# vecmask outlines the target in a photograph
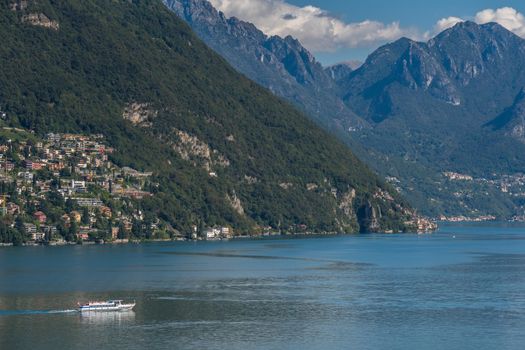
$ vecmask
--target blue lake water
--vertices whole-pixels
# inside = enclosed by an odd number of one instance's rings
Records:
[[[0,349],[419,349],[523,349],[525,345],[525,226],[491,225],[445,225],[433,235],[366,235],[297,239],[247,240],[224,242],[186,242],[112,246],[30,247],[0,249]],[[81,315],[73,310],[78,302],[108,298],[119,298],[138,302],[134,312]]]

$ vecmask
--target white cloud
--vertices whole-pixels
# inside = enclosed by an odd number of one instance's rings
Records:
[[[434,27],[434,32],[436,33],[440,33],[440,32],[449,28],[452,27],[458,23],[463,22],[464,20],[460,18],[451,16],[451,17],[444,18],[439,20]]]
[[[323,52],[328,52],[343,48],[365,47],[388,41],[393,41],[405,35],[415,35],[415,31],[408,29],[401,28],[399,22],[394,22],[387,24],[378,21],[368,20],[356,23],[347,23],[325,11],[313,6],[298,7],[287,3],[283,0],[209,0],[213,5],[228,16],[234,16],[254,24],[266,34],[284,36],[290,35],[300,40],[303,45],[312,51]]]
[[[488,9],[478,12],[475,17],[475,21],[480,24],[482,24],[490,22],[494,22],[498,23],[507,29],[522,37],[525,37],[525,16],[513,8],[509,7],[504,7],[495,10],[491,9]]]
[[[215,8],[223,12],[229,17],[234,16],[242,20],[252,23],[268,35],[278,35],[282,37],[289,35],[300,40],[305,47],[314,52],[331,52],[346,48],[367,47],[371,48],[383,43],[396,40],[403,36],[409,37],[415,40],[427,40],[439,33],[467,19],[453,16],[440,19],[430,31],[422,32],[413,28],[403,28],[399,22],[385,23],[379,21],[367,20],[360,22],[348,23],[324,10],[314,6],[307,6],[301,7],[289,4],[284,0],[209,0]],[[525,16],[510,6],[496,9],[486,9],[479,12],[473,17],[467,17],[479,24],[491,22],[496,22],[518,35],[525,38]]]
[[[491,22],[495,22],[518,35],[525,38],[525,16],[512,7],[504,7],[503,8],[493,9],[486,9],[479,12],[474,16],[473,20],[479,24],[483,24]],[[453,26],[458,23],[464,21],[464,19],[457,17],[450,17],[441,19],[437,22],[434,28],[434,35]]]

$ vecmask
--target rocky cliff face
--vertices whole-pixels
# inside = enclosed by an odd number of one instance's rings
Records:
[[[404,38],[380,48],[370,56],[362,67],[345,79],[339,79],[338,83],[344,92],[345,101],[360,115],[374,121],[381,121],[392,115],[396,109],[411,112],[418,108],[407,99],[402,99],[403,90],[416,91],[439,102],[468,109],[478,106],[475,110],[493,111],[502,107],[497,102],[507,99],[509,95],[515,96],[521,86],[516,87],[514,81],[525,81],[525,75],[520,67],[521,59],[525,59],[525,46],[523,40],[497,24],[492,23],[480,26],[472,22],[458,23],[455,27],[445,31],[426,43],[417,42]],[[387,99],[391,102],[389,108],[376,108]]]
[[[354,67],[356,67],[356,65],[350,62],[346,63],[347,62],[343,63],[337,64],[325,68],[325,72],[336,82],[347,78],[354,71]]]
[[[33,8],[37,3],[36,1],[22,0],[18,0],[10,3],[9,7],[12,11],[17,12],[20,16],[20,21],[29,25],[38,26],[54,30],[59,30],[59,25],[58,21],[50,19],[45,13],[38,12],[39,8]]]

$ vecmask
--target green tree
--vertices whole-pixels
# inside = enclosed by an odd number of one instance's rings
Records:
[[[82,216],[82,224],[86,225],[90,224],[90,216],[89,209],[87,207],[83,207]]]
[[[69,198],[65,201],[65,210],[69,213],[77,208],[77,204],[76,203],[73,199]]]
[[[75,220],[71,220],[71,223],[69,229],[68,228],[68,233],[66,237],[66,240],[72,242],[77,240],[77,238],[76,236],[78,232],[78,225],[76,221]]]
[[[65,204],[65,202],[63,196],[58,192],[56,188],[52,188],[48,193],[47,198],[49,202],[53,205],[57,207],[64,208]]]
[[[124,222],[120,222],[118,228],[119,226],[119,231],[117,236],[119,240],[120,239],[125,239],[129,238],[129,236],[127,232],[123,223]]]
[[[132,224],[132,229],[131,233],[133,237],[138,238],[143,238],[143,233],[142,225],[140,221],[136,219],[133,219]]]

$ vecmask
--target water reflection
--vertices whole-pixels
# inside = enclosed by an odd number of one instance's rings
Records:
[[[110,312],[87,312],[79,313],[80,324],[91,325],[121,325],[133,322],[135,319],[135,312],[131,310],[130,311]]]

